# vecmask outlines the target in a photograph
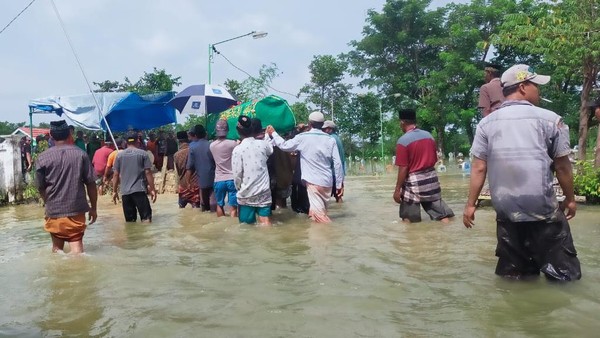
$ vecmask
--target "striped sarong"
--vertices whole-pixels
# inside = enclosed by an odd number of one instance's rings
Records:
[[[403,202],[411,203],[430,202],[441,199],[441,189],[435,168],[429,168],[421,171],[410,173],[406,179],[402,188],[402,192],[401,194]]]
[[[309,213],[309,217],[314,221],[318,223],[330,223],[331,221],[327,214],[327,203],[331,196],[332,187],[325,187],[308,183],[306,183],[307,192],[310,205]]]

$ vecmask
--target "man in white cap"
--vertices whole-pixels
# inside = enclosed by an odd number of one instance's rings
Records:
[[[321,130],[324,123],[324,116],[319,110],[309,114],[309,122],[310,130],[299,134],[295,137],[286,141],[278,134],[272,126],[267,127],[266,132],[273,140],[274,145],[287,152],[299,151],[302,176],[302,181],[306,185],[310,204],[309,216],[317,223],[327,223],[332,222],[327,214],[327,203],[330,197],[335,175],[335,188],[338,194],[342,194],[342,184],[344,177],[341,161],[337,145],[334,139]]]
[[[482,119],[478,125],[471,151],[474,157],[472,162],[469,195],[463,216],[463,223],[468,228],[473,227],[477,199],[488,173],[492,202],[497,214],[497,241],[496,255],[499,259],[494,273],[500,276],[517,279],[538,276],[541,270],[548,279],[566,281],[581,279],[580,265],[573,242],[568,221],[576,215],[576,204],[574,199],[572,166],[569,160],[570,149],[568,128],[560,116],[551,111],[537,107],[540,100],[539,86],[549,82],[551,77],[537,74],[528,65],[518,64],[503,73],[501,80],[506,101],[493,113]],[[563,204],[559,206],[552,184],[555,173],[565,196]]]
[[[335,139],[338,149],[340,157],[342,164],[342,169],[345,175],[346,171],[345,166],[345,161],[344,150],[343,145],[339,137],[336,132],[337,127],[332,120],[326,120],[323,125],[322,130],[333,138]],[[342,181],[342,190],[341,194],[337,194],[337,190],[335,187],[335,174],[334,176],[334,185],[332,188],[332,194],[335,198],[337,203],[343,202],[342,201],[344,185]]]

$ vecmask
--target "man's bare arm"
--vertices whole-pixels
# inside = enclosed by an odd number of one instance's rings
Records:
[[[487,162],[481,159],[474,157],[472,162],[471,169],[470,181],[468,199],[464,209],[463,216],[463,223],[467,228],[471,228],[474,224],[476,204],[484,184],[487,171]]]
[[[565,197],[563,204],[564,207],[567,211],[566,218],[570,219],[574,217],[576,213],[576,204],[574,196],[573,179],[573,175],[572,166],[568,156],[563,156],[554,159],[554,165],[558,181]]]

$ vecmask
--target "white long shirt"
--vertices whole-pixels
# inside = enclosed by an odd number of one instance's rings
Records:
[[[273,148],[270,142],[249,137],[244,139],[240,144],[233,149],[231,161],[234,182],[237,190],[237,199],[239,204],[244,205],[260,207],[268,206],[272,203],[270,187],[270,180],[267,165],[267,159],[273,152]]]
[[[334,174],[337,189],[341,189],[344,177],[341,160],[336,142],[329,134],[317,129],[311,129],[310,131],[304,132],[297,135],[292,139],[286,141],[274,131],[272,135],[274,144],[282,150],[288,152],[298,151],[300,156],[301,175],[301,179],[309,183],[325,187],[332,187]],[[332,164],[334,173],[332,175]]]

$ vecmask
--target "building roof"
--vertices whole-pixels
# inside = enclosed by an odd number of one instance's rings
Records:
[[[35,139],[38,135],[45,134],[49,134],[50,130],[51,129],[41,128],[33,128],[33,138],[30,134],[30,128],[26,127],[18,127],[11,135],[23,134],[22,135],[31,137],[32,139]]]

